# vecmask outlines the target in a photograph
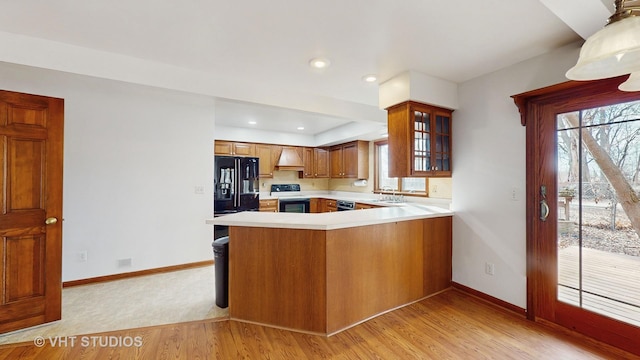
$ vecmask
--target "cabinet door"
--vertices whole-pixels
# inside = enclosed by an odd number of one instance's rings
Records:
[[[343,152],[342,147],[335,147],[330,150],[330,158],[331,162],[330,169],[331,178],[343,178]]]
[[[412,102],[407,102],[388,108],[389,156],[389,177],[406,177],[411,176],[420,177],[451,176],[451,145],[452,141],[451,130],[451,111],[424,104]]]
[[[303,178],[311,178],[315,177],[315,173],[314,169],[315,165],[314,156],[314,148],[310,148],[307,147],[303,148],[303,159],[304,169],[302,175]]]
[[[234,154],[240,156],[254,156],[255,154],[255,146],[254,144],[246,143],[234,143]]]
[[[337,202],[336,200],[328,199],[326,201],[326,212],[336,212],[337,210]]]
[[[358,178],[358,169],[359,161],[358,152],[358,148],[356,143],[352,144],[346,145],[342,148],[343,156],[343,177],[348,178]]]
[[[278,212],[278,200],[276,199],[270,199],[266,200],[260,200],[259,203],[259,211],[262,212]]]
[[[450,113],[437,111],[434,114],[434,126],[432,146],[432,163],[434,168],[432,170],[440,176],[451,176],[451,117]]]
[[[374,207],[374,206],[366,204],[361,203],[357,203],[355,204],[355,208],[356,210],[365,209],[369,209]]]
[[[259,178],[273,178],[274,165],[273,156],[273,146],[266,144],[256,144],[255,149],[256,155],[259,159]]]
[[[216,140],[214,143],[214,151],[215,155],[233,155],[233,144],[232,142],[222,141]]]
[[[412,148],[413,158],[411,175],[426,175],[434,169],[432,153],[433,150],[432,141],[434,127],[433,115],[430,109],[424,109],[412,106],[411,111],[413,122],[412,126],[413,130],[413,135]]]
[[[215,155],[227,155],[250,156],[254,156],[255,152],[255,144],[249,143],[244,143],[228,141],[215,140],[214,145],[214,151]]]
[[[330,175],[330,166],[329,151],[325,149],[321,148],[314,148],[314,177],[319,178],[328,178]]]
[[[321,205],[321,199],[317,198],[311,198],[310,201],[310,213],[317,213],[322,212]]]

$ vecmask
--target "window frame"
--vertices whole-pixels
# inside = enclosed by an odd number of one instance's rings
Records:
[[[425,187],[424,192],[417,192],[412,190],[408,191],[403,190],[402,187],[403,179],[408,177],[397,177],[397,190],[391,191],[384,191],[380,188],[379,179],[380,164],[379,147],[384,145],[388,145],[388,139],[374,140],[374,186],[373,193],[382,194],[396,194],[408,196],[423,197],[429,197],[429,178],[420,176],[412,177],[408,178],[425,178]]]

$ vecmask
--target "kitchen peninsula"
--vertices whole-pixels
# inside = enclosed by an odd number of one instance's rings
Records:
[[[229,225],[229,314],[231,319],[316,334],[331,335],[378,315],[432,295],[449,287],[451,280],[451,239],[452,211],[425,205],[407,205],[354,211],[310,214],[292,213],[244,212],[208,220],[208,224]]]

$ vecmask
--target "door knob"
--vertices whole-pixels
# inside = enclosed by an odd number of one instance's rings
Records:
[[[50,217],[46,219],[45,222],[46,225],[51,225],[57,223],[58,219],[55,217]]]

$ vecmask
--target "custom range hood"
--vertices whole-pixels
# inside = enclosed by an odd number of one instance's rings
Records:
[[[304,165],[302,157],[302,152],[300,148],[291,147],[283,146],[281,154],[276,164],[275,169],[280,171],[284,170],[295,171],[304,171]]]

